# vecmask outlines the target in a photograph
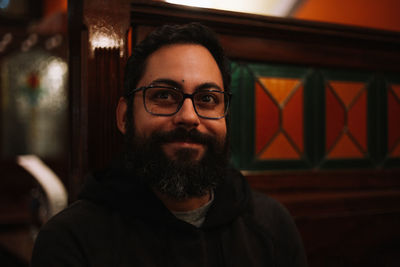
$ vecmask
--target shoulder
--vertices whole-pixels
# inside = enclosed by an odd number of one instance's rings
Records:
[[[77,242],[83,243],[87,241],[86,239],[97,233],[108,233],[110,225],[113,225],[114,221],[118,216],[114,211],[102,205],[98,205],[88,200],[78,200],[62,211],[51,218],[41,229],[38,236],[38,240],[43,239],[50,240],[57,243],[60,240],[53,240],[55,236],[62,237],[62,240],[73,239]]]
[[[258,192],[252,191],[253,216],[255,221],[263,228],[267,231],[273,236],[275,240],[284,240],[290,236],[288,235],[297,235],[297,230],[294,221],[292,217],[286,208],[280,203],[274,199],[264,194]]]
[[[264,194],[258,192],[252,191],[253,211],[253,219],[263,231],[267,232],[269,236],[271,236],[275,245],[275,252],[282,266],[307,266],[304,249],[302,241],[293,218],[287,209],[279,202]]]
[[[56,266],[55,263],[59,266],[81,266],[86,260],[87,241],[95,230],[100,227],[105,228],[107,224],[99,223],[99,221],[107,220],[107,210],[88,201],[79,200],[50,219],[41,229],[36,239],[32,256],[32,266]]]
[[[89,201],[83,200],[78,200],[65,209],[54,216],[42,227],[41,232],[67,229],[68,227],[68,231],[83,230],[82,227],[84,228],[88,227],[100,219],[107,217],[108,212],[105,208],[95,204]]]
[[[235,190],[235,194],[239,196],[243,196],[248,202],[249,206],[255,218],[261,223],[265,225],[272,227],[279,224],[283,221],[291,222],[292,218],[286,208],[280,203],[274,199],[270,197],[265,194],[255,191],[251,189],[248,183],[246,178],[237,170],[233,168],[229,168],[229,182]]]
[[[280,203],[274,199],[262,193],[255,191],[251,191],[253,208],[255,216],[260,219],[261,222],[265,224],[270,225],[270,227],[275,227],[283,222],[289,223],[293,221],[292,217],[286,208]]]
[[[60,222],[64,221],[68,222],[71,221],[75,221],[85,220],[89,219],[95,215],[101,216],[101,214],[107,213],[107,210],[102,206],[96,204],[90,201],[84,200],[79,200],[73,203],[50,219],[48,223]]]

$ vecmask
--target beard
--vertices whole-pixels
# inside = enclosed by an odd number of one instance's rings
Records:
[[[200,133],[197,129],[187,130],[184,128],[178,128],[167,132],[155,132],[150,136],[146,138],[135,136],[133,129],[128,130],[126,134],[126,162],[128,167],[133,171],[134,175],[144,183],[157,191],[170,197],[180,200],[192,197],[200,197],[205,195],[218,186],[223,180],[225,176],[228,163],[229,147],[227,139],[219,140],[211,135]],[[200,159],[194,159],[199,151],[189,148],[184,148],[176,150],[173,159],[167,156],[162,147],[162,146],[170,142],[192,142],[201,144],[205,147],[205,151]]]

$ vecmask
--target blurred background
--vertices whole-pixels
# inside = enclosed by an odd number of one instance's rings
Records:
[[[42,224],[76,198],[88,172],[103,167],[120,150],[122,138],[115,128],[114,109],[122,90],[123,65],[132,52],[132,45],[139,41],[154,27],[164,23],[181,23],[197,20],[217,31],[228,54],[232,58],[233,90],[236,95],[232,121],[233,149],[232,161],[248,178],[253,187],[275,197],[286,205],[295,218],[304,241],[311,266],[398,266],[395,257],[400,250],[400,64],[400,2],[396,0],[232,0],[228,1],[208,0],[171,0],[165,1],[113,0],[0,0],[0,266],[28,266],[35,237]]]

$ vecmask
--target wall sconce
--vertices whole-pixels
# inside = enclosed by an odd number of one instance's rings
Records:
[[[84,24],[88,27],[89,35],[89,40],[90,54],[93,58],[95,48],[115,48],[119,49],[121,58],[123,57],[125,50],[125,39],[127,30],[129,27],[129,10],[130,12],[129,1],[121,0],[114,1],[112,0],[84,0]]]

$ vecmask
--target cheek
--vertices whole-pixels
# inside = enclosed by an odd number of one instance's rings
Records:
[[[223,120],[210,120],[204,121],[204,124],[210,133],[217,137],[219,139],[225,139],[227,132],[227,128],[225,119],[221,119]]]
[[[152,121],[147,118],[147,113],[144,108],[142,100],[142,97],[137,96],[134,100],[134,103],[132,111],[133,113],[133,120],[135,132],[135,136],[139,136],[144,137],[146,131],[144,131],[150,127],[147,125],[150,121]]]
[[[134,114],[134,121],[135,135],[137,136],[144,137],[148,137],[151,133],[152,132],[154,127],[152,118],[148,118],[148,117],[146,113],[139,112]]]
[[[144,108],[140,108],[134,111],[133,119],[135,132],[135,136],[139,136],[144,138],[148,138],[153,133],[157,131],[163,131],[167,130],[168,122],[169,117],[154,116],[145,111]]]

